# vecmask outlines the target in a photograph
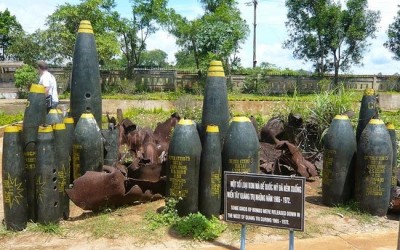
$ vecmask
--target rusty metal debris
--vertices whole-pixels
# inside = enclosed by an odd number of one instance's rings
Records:
[[[265,143],[261,143],[260,166],[261,171],[268,174],[289,175],[300,175],[307,178],[317,176],[318,172],[316,167],[313,163],[306,159],[300,151],[298,147],[293,144],[286,141],[278,141],[275,146],[271,144]]]
[[[157,181],[140,180],[136,179],[128,178],[118,169],[116,167],[104,166],[103,172],[99,172],[89,171],[79,178],[75,180],[72,188],[65,190],[70,198],[76,205],[85,210],[91,210],[95,211],[104,208],[115,207],[125,205],[130,205],[139,202],[150,201],[160,199],[164,195],[165,183],[165,178],[161,178]]]
[[[173,129],[180,119],[179,115],[175,113],[164,122],[158,124],[154,132],[148,128],[141,128],[128,119],[124,118],[119,114],[118,121],[119,136],[118,140],[119,150],[118,161],[112,166],[103,166],[103,172],[88,172],[73,183],[73,187],[67,190],[70,199],[78,206],[86,210],[98,210],[108,207],[115,207],[160,199],[165,195],[166,173],[166,160],[171,134]],[[261,133],[261,141],[266,141],[270,143],[260,142],[260,168],[262,172],[270,174],[292,175],[296,174],[308,178],[318,175],[317,168],[319,156],[313,154],[306,158],[297,146],[287,141],[280,141],[286,132],[283,121],[279,118],[274,118],[263,127]],[[301,122],[301,117],[292,116],[292,123]],[[115,119],[108,117],[111,124],[115,123]]]
[[[119,130],[119,136],[118,140],[119,150],[118,160],[114,166],[103,166],[103,172],[98,172],[88,171],[86,174],[75,180],[72,187],[66,191],[71,200],[78,206],[85,210],[99,210],[103,208],[114,207],[155,200],[162,198],[165,194],[166,170],[165,162],[171,133],[180,118],[178,114],[174,113],[171,117],[164,122],[158,124],[154,132],[148,128],[141,128],[128,119],[118,118],[120,122],[118,126]],[[115,119],[108,117],[109,121],[114,124]]]

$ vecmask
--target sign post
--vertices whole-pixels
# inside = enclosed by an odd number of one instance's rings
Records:
[[[305,177],[296,177],[246,173],[224,172],[224,217],[226,221],[240,223],[242,224],[241,237],[241,250],[245,248],[245,244],[246,224],[287,229],[289,230],[289,249],[294,250],[294,231],[304,231],[304,208],[305,186]]]
[[[245,250],[246,233],[246,226],[247,225],[243,224],[241,226],[241,243],[240,250]]]

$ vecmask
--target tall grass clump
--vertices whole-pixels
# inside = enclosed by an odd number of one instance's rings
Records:
[[[351,110],[355,111],[355,106],[354,100],[355,92],[351,91],[345,89],[343,85],[341,85],[336,88],[331,90],[326,90],[315,96],[314,101],[309,109],[309,118],[312,119],[318,126],[320,134],[327,129],[335,116],[346,112]]]

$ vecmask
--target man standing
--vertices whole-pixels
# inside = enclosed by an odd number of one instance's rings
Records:
[[[46,93],[46,101],[48,110],[56,108],[58,104],[59,100],[58,98],[57,85],[55,77],[49,72],[48,71],[48,67],[47,63],[43,61],[39,61],[38,64],[38,68],[40,76],[39,84],[43,85],[45,87]]]

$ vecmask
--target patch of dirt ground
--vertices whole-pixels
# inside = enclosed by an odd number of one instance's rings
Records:
[[[240,225],[228,224],[227,230],[218,238],[211,242],[202,242],[180,237],[167,226],[153,231],[150,224],[144,217],[148,211],[155,211],[164,205],[164,201],[160,200],[155,202],[122,208],[99,213],[84,211],[71,203],[71,218],[66,221],[61,221],[59,227],[47,228],[29,222],[26,230],[16,233],[7,231],[0,225],[0,249],[122,249],[196,249],[214,246],[220,246],[229,249],[234,249],[240,245]],[[322,236],[356,234],[354,233],[379,232],[398,229],[398,218],[396,214],[381,218],[347,211],[346,208],[332,208],[321,205],[321,179],[317,178],[314,182],[306,182],[305,231],[295,233],[295,238],[317,238]],[[253,226],[247,226],[247,244],[257,243],[258,244],[288,239],[288,231],[284,230]],[[1,201],[0,210],[0,219],[3,220],[4,216],[3,204]],[[0,200],[2,200],[2,186],[0,182]],[[0,153],[2,153],[2,138],[0,138]]]

